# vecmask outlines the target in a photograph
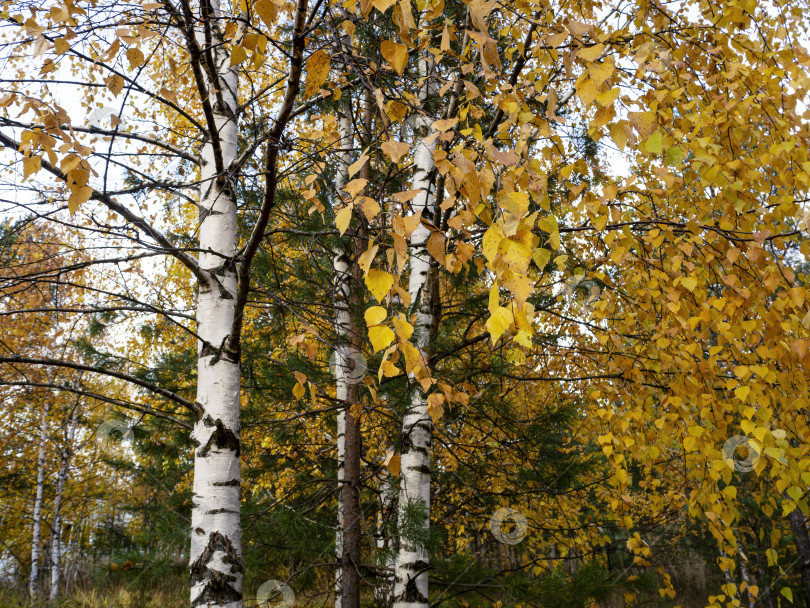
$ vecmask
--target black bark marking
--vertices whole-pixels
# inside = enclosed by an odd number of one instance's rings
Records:
[[[236,576],[220,571],[210,569],[208,565],[216,552],[220,551],[226,553],[221,561],[230,565],[232,573],[243,573],[243,565],[238,553],[228,537],[218,532],[212,532],[207,545],[197,560],[190,567],[190,581],[193,586],[200,583],[204,583],[204,588],[191,602],[192,607],[208,605],[210,603],[219,604],[242,601],[242,594],[233,584],[238,580]]]
[[[234,451],[237,458],[240,454],[240,443],[234,432],[225,426],[220,419],[213,420],[209,414],[204,420],[205,425],[211,427],[215,427],[215,431],[210,435],[208,440],[205,445],[198,450],[198,457],[207,457],[213,447],[220,449],[229,449]]]
[[[401,595],[397,601],[410,602],[427,603],[427,598],[417,590],[416,580],[419,575],[428,570],[429,564],[424,561],[420,560],[415,562],[403,565],[407,569],[414,573],[412,577],[410,576]]]

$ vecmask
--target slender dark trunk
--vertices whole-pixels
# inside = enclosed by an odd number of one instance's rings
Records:
[[[805,605],[810,608],[810,537],[807,530],[805,517],[798,507],[790,513],[789,517],[791,529],[798,554],[802,583],[805,595]]]
[[[359,381],[354,381],[348,387],[345,412],[344,446],[344,476],[342,492],[343,502],[343,552],[341,562],[343,581],[341,592],[341,608],[360,608],[360,574],[362,522],[361,501],[361,464],[362,450],[361,419],[362,407]],[[356,236],[353,240],[351,267],[351,287],[348,300],[349,324],[349,344],[351,353],[361,353],[362,345],[360,326],[358,319],[362,306],[361,289],[363,274],[357,262],[358,258],[365,250],[367,229],[364,218],[360,217]],[[363,145],[368,144],[373,106],[370,97],[366,101],[364,112]],[[367,160],[360,172],[360,177],[366,179],[370,178],[370,168]]]

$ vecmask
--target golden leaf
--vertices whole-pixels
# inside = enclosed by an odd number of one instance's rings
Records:
[[[367,326],[370,327],[378,325],[384,321],[387,316],[387,312],[386,309],[380,306],[373,306],[366,310],[364,316]]]
[[[297,399],[301,399],[306,393],[304,385],[300,383],[296,383],[293,388],[292,393],[293,391],[293,396]]]
[[[245,49],[242,46],[236,45],[232,47],[230,62],[230,66],[234,66],[240,64],[248,58],[248,55]]]
[[[304,94],[304,98],[308,98],[317,93],[326,80],[329,72],[331,57],[327,52],[321,49],[311,55],[306,64],[306,81]]]
[[[92,187],[88,186],[81,186],[83,187],[74,188],[68,200],[68,206],[71,214],[75,213],[80,205],[90,199],[93,193]]]
[[[370,269],[365,277],[365,282],[369,290],[378,301],[382,301],[389,292],[394,282],[394,277],[390,274],[382,270],[374,269]]]
[[[64,38],[57,38],[54,42],[54,49],[57,54],[61,55],[65,53],[70,49],[70,45],[68,41]]]
[[[399,454],[393,451],[390,451],[387,456],[384,462],[384,465],[391,475],[398,476],[400,472],[401,466],[401,458]]]
[[[392,199],[398,202],[403,203],[408,202],[414,198],[419,194],[420,190],[408,190],[399,192],[392,195]]]
[[[616,123],[613,123],[610,127],[610,132],[611,138],[620,150],[624,150],[628,139],[628,134],[625,128],[625,121],[620,121]]]
[[[407,64],[408,60],[408,51],[406,46],[387,40],[383,40],[380,46],[380,50],[383,57],[401,77]]]
[[[613,104],[619,96],[620,92],[620,88],[614,88],[600,93],[596,96],[596,100],[599,105],[603,107],[607,107]]]
[[[349,195],[353,197],[358,195],[365,187],[368,183],[367,179],[359,178],[351,181],[343,188]]]
[[[599,57],[603,51],[606,45],[600,43],[593,46],[587,47],[579,50],[577,57],[586,61],[591,62],[595,62]]]
[[[349,226],[352,214],[352,205],[347,205],[336,213],[335,218],[335,222],[341,236],[343,235]]]
[[[389,8],[395,4],[396,0],[371,0],[371,5],[378,10],[383,13]]]
[[[490,316],[486,323],[486,327],[491,337],[492,343],[495,344],[501,336],[509,327],[513,320],[512,312],[507,308],[501,307],[499,306]]]
[[[445,266],[445,238],[440,232],[433,232],[428,239],[426,246],[428,251],[434,259],[436,259],[441,265]]]
[[[413,333],[414,329],[412,325],[407,321],[402,313],[393,318],[393,321],[397,336],[402,340],[405,341],[409,340]]]
[[[262,21],[270,28],[273,24],[277,16],[278,12],[277,8],[273,2],[269,0],[259,0],[253,5],[256,12]]]
[[[145,58],[143,52],[139,48],[135,47],[129,47],[126,52],[126,56],[129,62],[131,69],[141,66],[145,62]]]
[[[395,338],[395,334],[389,327],[381,325],[372,326],[368,331],[369,339],[372,345],[373,353],[384,349],[392,343]]]
[[[498,246],[497,251],[502,257],[506,264],[510,269],[524,275],[527,270],[532,257],[532,232],[525,230],[521,230],[514,235],[502,239]]]
[[[362,269],[364,273],[368,272],[371,264],[379,248],[379,245],[373,245],[358,257],[358,266]]]
[[[125,82],[122,76],[116,74],[109,77],[104,81],[108,89],[117,97],[123,89]]]
[[[443,404],[445,399],[443,393],[433,393],[428,396],[426,410],[433,421],[434,425],[438,423],[444,412]]]
[[[401,157],[409,151],[410,145],[404,142],[398,142],[393,140],[389,140],[381,144],[380,148],[393,162],[398,163]]]
[[[371,220],[379,214],[381,210],[381,207],[377,201],[370,197],[361,197],[359,200],[360,207],[367,220]]]
[[[23,171],[24,179],[38,172],[41,168],[41,156],[35,156],[33,157],[27,157],[23,159]]]
[[[657,119],[655,113],[650,111],[646,111],[644,112],[629,112],[628,117],[631,123],[638,133],[640,138],[641,139],[646,140],[653,132],[657,126]]]
[[[659,131],[655,131],[647,140],[644,148],[647,153],[656,155],[660,155],[662,152],[662,133]]]
[[[431,126],[432,129],[440,132],[444,132],[456,126],[459,119],[457,118],[442,119],[435,121]]]
[[[348,167],[348,176],[351,177],[361,170],[370,157],[364,152],[357,160]]]

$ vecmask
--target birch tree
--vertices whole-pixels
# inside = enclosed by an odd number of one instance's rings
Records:
[[[66,367],[121,378],[184,407],[194,422],[195,464],[190,561],[192,606],[242,606],[243,574],[239,503],[240,491],[240,342],[245,307],[250,289],[250,270],[275,201],[283,134],[294,114],[302,80],[306,35],[322,7],[312,8],[304,1],[284,7],[281,21],[289,19],[293,29],[284,35],[277,8],[268,1],[235,13],[215,2],[116,5],[109,19],[106,6],[58,5],[50,14],[10,21],[9,32],[24,53],[43,58],[43,76],[28,97],[21,90],[31,82],[22,63],[14,68],[20,75],[7,90],[2,106],[23,112],[20,121],[4,115],[0,142],[20,157],[26,179],[42,172],[23,207],[42,208],[52,197],[64,202],[74,219],[68,220],[50,210],[44,213],[104,241],[104,248],[122,253],[90,262],[97,267],[130,263],[155,254],[172,257],[198,284],[194,326],[186,327],[198,342],[197,397],[193,402],[129,374],[100,366],[47,358],[26,358],[28,364]],[[245,106],[240,103],[240,65],[251,51],[255,67],[263,63],[268,38],[289,47],[282,59],[268,57],[268,65],[284,75],[280,90],[269,84],[248,94],[254,104],[270,98],[279,103],[267,127],[255,140],[240,146],[238,132]],[[64,82],[79,89],[92,109],[98,85],[122,102],[107,128],[70,119],[69,113],[52,100]],[[239,235],[238,177],[246,162],[259,158],[264,182],[261,202],[250,210],[247,235]],[[128,301],[135,311],[161,314],[177,323],[186,317],[159,303],[149,303],[143,295],[84,285],[88,293],[109,301]],[[154,205],[170,200],[162,192],[198,209],[195,223],[166,215],[167,225],[154,218]],[[166,161],[156,166],[142,163],[143,155],[153,160],[168,157],[200,167],[189,181],[175,180]],[[140,116],[151,120],[159,134],[136,133],[129,123]],[[49,76],[60,62],[79,78],[68,82]],[[110,145],[91,147],[81,143],[82,133]],[[132,196],[146,196],[146,210],[138,207]],[[55,136],[68,143],[57,150]],[[120,27],[121,19],[131,19],[128,27]],[[176,236],[188,228],[188,239]],[[154,105],[137,107],[145,99]],[[12,355],[3,362],[21,361]]]

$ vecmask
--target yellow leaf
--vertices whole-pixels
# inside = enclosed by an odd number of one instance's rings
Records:
[[[648,138],[645,144],[645,151],[651,154],[658,155],[662,154],[662,134],[660,131],[656,131]]]
[[[395,377],[401,374],[401,370],[389,360],[384,360],[381,365],[379,371],[378,378],[380,381],[384,377]]]
[[[373,353],[384,349],[392,343],[395,338],[395,334],[389,327],[381,325],[372,326],[368,331],[369,339],[372,345]]]
[[[408,106],[398,101],[392,100],[387,102],[386,107],[386,112],[393,122],[399,122],[404,119],[408,112]]]
[[[581,48],[577,54],[577,57],[584,60],[589,62],[593,62],[597,60],[606,46],[600,43],[593,46],[582,49]]]
[[[357,161],[348,166],[348,176],[350,177],[356,174],[365,164],[368,160],[369,156],[364,152]]]
[[[488,261],[492,262],[497,256],[500,243],[504,237],[503,233],[497,225],[493,223],[484,234],[483,239],[483,252]]]
[[[296,399],[301,399],[306,393],[304,385],[300,383],[296,383],[293,388],[293,394]]]
[[[92,196],[93,190],[91,186],[82,186],[84,187],[74,188],[68,201],[69,210],[71,214],[75,213],[80,205],[88,200]]]
[[[68,41],[64,38],[57,38],[54,42],[54,49],[57,54],[61,55],[65,53],[70,49],[70,45]]]
[[[393,318],[393,321],[397,335],[401,340],[405,341],[409,340],[413,333],[414,329],[412,325],[405,319],[404,315],[401,314]]]
[[[695,292],[694,291],[697,285],[697,280],[692,277],[686,277],[680,279],[680,284],[684,287],[691,292]]]
[[[439,232],[433,232],[430,236],[427,242],[426,247],[431,256],[442,265],[445,265],[446,256],[445,255],[445,237]]]
[[[444,132],[454,127],[458,122],[459,118],[451,118],[449,119],[444,119],[438,120],[433,123],[431,128],[435,130],[440,132]]]
[[[371,220],[379,214],[381,210],[381,207],[377,201],[370,197],[361,197],[359,200],[360,207],[367,220]]]
[[[143,52],[139,48],[135,47],[131,47],[127,49],[126,54],[128,60],[130,64],[130,68],[133,69],[140,66],[145,62],[145,58]]]
[[[521,230],[514,235],[501,240],[498,246],[498,252],[502,257],[510,269],[519,273],[525,274],[532,258],[532,233],[527,230]]]
[[[507,270],[505,270],[500,279],[503,287],[509,290],[513,294],[517,307],[522,309],[528,297],[532,292],[534,286],[534,282],[526,276]]]
[[[331,57],[327,52],[321,49],[312,54],[306,64],[306,70],[307,74],[304,94],[304,98],[308,98],[317,93],[325,81],[329,72]]]
[[[378,10],[383,13],[389,8],[394,5],[396,0],[372,0],[371,2],[372,6]]]
[[[734,391],[736,397],[744,402],[746,400],[750,392],[750,386],[739,386]]]
[[[241,46],[236,45],[232,47],[230,62],[230,66],[234,66],[240,64],[248,58],[248,55],[245,49]]]
[[[614,88],[607,91],[600,93],[596,96],[596,100],[599,105],[605,107],[612,105],[616,100],[620,93],[620,88]]]
[[[401,157],[409,151],[410,145],[404,142],[397,142],[392,139],[381,144],[380,148],[393,162],[398,163]]]
[[[627,124],[623,121],[613,123],[610,127],[610,136],[619,149],[623,151],[627,143],[628,135],[624,125]]]
[[[577,92],[581,100],[587,105],[593,102],[596,98],[598,94],[598,85],[593,79],[585,79],[577,85]]]
[[[448,51],[451,49],[450,40],[450,34],[448,26],[448,20],[445,20],[444,26],[441,39],[440,45],[440,49],[443,53]]]
[[[123,89],[125,82],[122,76],[116,74],[109,77],[104,81],[108,89],[117,97]]]
[[[787,587],[783,587],[780,592],[783,596],[787,598],[790,603],[793,603],[793,594],[791,588]]]
[[[393,285],[394,279],[392,275],[382,270],[374,269],[370,269],[366,275],[365,282],[369,290],[378,301],[382,301],[383,299],[388,293]]]
[[[370,327],[380,324],[387,317],[387,313],[386,309],[380,306],[373,306],[366,310],[364,315],[367,326]]]
[[[683,155],[683,149],[674,145],[666,150],[665,159],[665,164],[668,166],[678,166],[682,163]]]
[[[367,179],[360,178],[350,181],[344,188],[344,190],[353,197],[358,195],[365,187],[368,183]]]
[[[532,258],[539,269],[544,269],[548,263],[551,257],[551,251],[543,248],[539,248],[534,250],[532,254]]]
[[[272,26],[278,13],[277,8],[273,2],[269,0],[259,0],[253,5],[256,12],[260,18],[268,27]]]
[[[343,235],[349,226],[352,214],[352,205],[347,205],[336,213],[335,218],[335,222],[341,236]]]
[[[415,198],[422,190],[414,190],[412,189],[399,192],[392,195],[392,199],[398,202],[402,203],[406,203]]]
[[[639,134],[640,139],[645,140],[653,133],[657,125],[657,120],[654,112],[647,111],[645,112],[628,112],[628,118],[633,126]]]
[[[511,311],[508,308],[500,307],[493,313],[490,316],[486,323],[486,327],[491,337],[492,343],[495,344],[501,336],[511,324],[513,319]]]
[[[399,454],[395,452],[391,451],[387,456],[384,462],[384,464],[389,473],[394,476],[398,476],[400,472],[401,464],[401,458]]]
[[[589,78],[595,81],[599,85],[600,85],[615,72],[615,64],[612,57],[608,57],[603,63],[590,63],[587,70]]]
[[[383,40],[380,46],[380,50],[383,57],[401,77],[407,64],[408,60],[408,53],[407,46],[393,42],[389,40]]]
[[[433,393],[428,396],[426,409],[432,420],[433,420],[434,426],[442,416],[444,412],[443,404],[445,399],[443,393]]]
[[[419,212],[413,215],[402,218],[404,229],[404,238],[409,239],[412,234],[421,223],[421,208]]]
[[[35,156],[33,157],[27,157],[23,159],[23,169],[24,179],[38,172],[41,168],[41,156]]]
[[[371,264],[379,248],[379,245],[373,245],[363,253],[362,253],[358,259],[358,266],[362,269],[364,273],[368,272]]]

